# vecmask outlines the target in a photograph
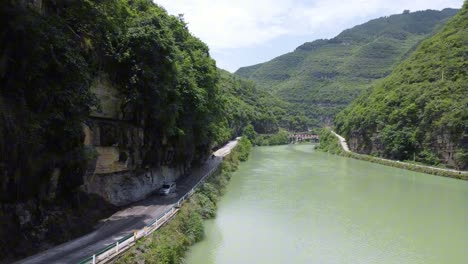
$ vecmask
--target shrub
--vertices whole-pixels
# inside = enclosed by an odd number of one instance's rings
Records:
[[[207,180],[188,201],[181,208],[178,214],[170,221],[159,230],[155,232],[150,236],[139,241],[136,246],[132,248],[122,256],[121,255],[114,263],[183,263],[183,257],[189,246],[203,239],[204,233],[203,220],[215,217],[216,213],[216,205],[219,198],[231,177],[232,172],[236,170],[240,161],[241,157],[247,159],[251,148],[250,140],[242,138],[239,143],[228,156],[225,157],[221,165],[220,170]]]

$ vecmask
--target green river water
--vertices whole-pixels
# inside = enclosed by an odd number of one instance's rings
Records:
[[[357,160],[340,157],[313,150],[313,145],[290,145],[285,146],[254,148],[249,161],[243,163],[233,177],[220,203],[216,219],[206,222],[206,237],[189,251],[185,262],[190,264],[271,263],[385,263],[468,264],[468,182],[413,172]]]

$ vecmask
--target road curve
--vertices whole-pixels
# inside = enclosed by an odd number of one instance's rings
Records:
[[[340,143],[344,151],[349,152],[350,152],[350,150],[346,141],[345,138],[344,138],[338,134],[333,131],[331,131],[339,140]]]
[[[147,225],[155,218],[170,208],[197,183],[205,175],[213,168],[219,164],[224,156],[228,155],[237,144],[239,137],[235,140],[231,141],[214,153],[214,157],[210,157],[203,166],[193,170],[190,176],[180,179],[177,183],[177,193],[170,196],[163,197],[155,195],[151,196],[124,209],[101,221],[94,232],[60,245],[17,262],[26,264],[41,263],[64,263],[71,264],[76,263],[105,247],[114,243],[126,235],[133,233],[133,230],[140,229]]]
[[[398,161],[399,160],[393,160],[376,157],[372,157],[383,161],[394,162],[396,162],[410,166],[414,166],[417,167],[430,169],[435,170],[443,171],[461,174],[466,175],[468,175],[468,171],[462,171],[451,169],[440,168],[431,166],[416,164]],[[351,152],[345,139],[341,136],[333,131],[331,131],[339,140],[340,143],[344,151],[349,152]],[[356,154],[362,155],[363,154],[355,153]]]

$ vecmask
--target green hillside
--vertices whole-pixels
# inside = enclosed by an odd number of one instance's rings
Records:
[[[431,164],[445,163],[451,166],[459,168],[466,168],[468,163],[468,2],[465,2],[463,9],[440,31],[435,35],[421,44],[391,75],[375,84],[373,88],[360,97],[336,117],[337,130],[347,138],[351,148],[355,151],[401,160],[414,160]]]
[[[0,190],[0,218],[6,229],[0,229],[0,258],[24,256],[35,252],[44,240],[50,245],[60,243],[91,230],[97,219],[107,217],[113,209],[104,199],[84,192],[82,186],[95,171],[99,153],[96,148],[115,148],[120,162],[137,177],[140,172],[149,168],[182,168],[186,170],[204,161],[215,147],[242,133],[245,126],[252,124],[257,133],[276,134],[279,125],[305,127],[298,117],[288,116],[298,114],[288,109],[288,105],[265,91],[258,91],[254,83],[228,73],[218,70],[206,44],[190,33],[182,16],[171,16],[161,7],[149,0],[51,1],[28,1],[0,1]],[[29,221],[35,225],[20,223],[16,208],[19,203],[30,214]],[[53,210],[53,219],[43,212]],[[113,114],[96,116],[92,114],[109,112]],[[90,130],[96,135],[93,141]]]
[[[372,82],[388,75],[396,65],[406,58],[409,53],[413,51],[415,46],[430,35],[457,12],[453,9],[445,9],[441,11],[429,10],[382,17],[344,31],[335,38],[328,40],[319,40],[301,45],[293,52],[283,55],[265,63],[239,69],[235,74],[250,79],[257,83],[260,88],[272,91],[281,98],[297,105],[306,112],[307,116],[323,123],[331,123],[332,117],[368,88]]]
[[[221,92],[223,96],[224,106],[223,116],[225,125],[221,127],[229,129],[224,134],[240,135],[245,126],[252,124],[256,132],[262,134],[272,134],[278,132],[279,127],[285,128],[292,131],[303,131],[307,129],[307,119],[301,111],[294,109],[293,105],[277,98],[267,91],[258,89],[254,82],[247,80],[223,70],[220,70],[220,77],[219,84]]]

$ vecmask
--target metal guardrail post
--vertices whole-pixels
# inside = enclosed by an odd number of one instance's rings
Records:
[[[203,184],[204,181],[209,177],[213,175],[215,171],[219,168],[220,164],[218,164],[208,172],[205,176],[201,178],[199,182],[193,186],[191,190],[187,193],[177,202],[177,206],[180,206],[182,202],[194,194],[196,189]],[[156,218],[157,219],[148,226],[143,227],[143,232],[144,236],[148,236],[148,228],[152,228],[154,225],[158,226],[160,220],[164,221],[163,222],[168,220],[170,214],[173,214],[176,210],[175,203],[170,209],[166,210],[163,214]],[[120,244],[118,240],[115,245],[104,249],[92,255],[92,264],[97,264],[97,256],[98,256],[113,249],[114,246],[116,254],[118,255]],[[142,230],[134,230],[133,235],[133,240],[135,243],[138,239],[139,232]],[[126,239],[121,242],[128,246],[126,243],[132,239],[132,235],[129,235]],[[86,260],[87,261],[91,260],[89,256]],[[156,230],[151,230],[152,232]]]

